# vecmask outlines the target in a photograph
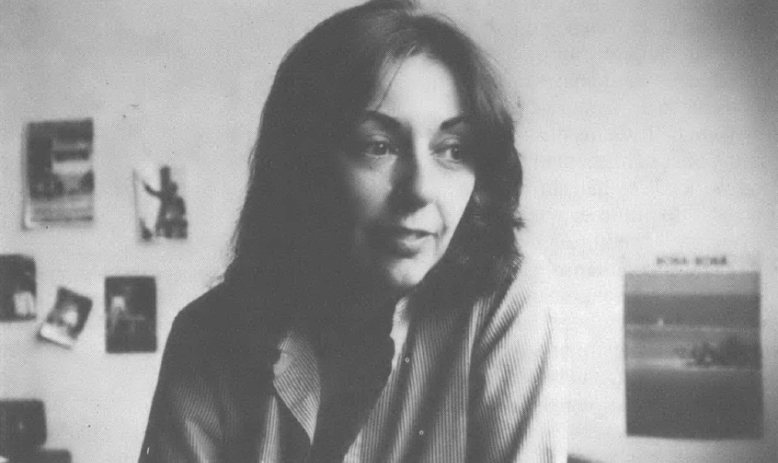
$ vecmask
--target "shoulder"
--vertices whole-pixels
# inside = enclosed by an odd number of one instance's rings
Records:
[[[213,318],[228,305],[229,298],[227,294],[227,290],[223,284],[218,284],[196,298],[182,309],[176,316],[176,321],[181,320],[179,323],[202,321]]]
[[[551,304],[555,299],[558,291],[550,264],[543,255],[533,249],[523,250],[519,268],[512,280],[508,281],[503,304],[511,304],[520,303],[524,305],[531,303],[536,304]]]
[[[174,320],[166,342],[163,364],[170,365],[176,365],[203,362],[205,358],[204,354],[210,352],[212,356],[220,345],[219,341],[229,322],[229,317],[225,315],[227,304],[222,287],[216,286],[191,302],[178,312]]]
[[[521,245],[517,248],[521,251],[508,266],[512,268],[511,272],[503,277],[501,282],[493,288],[488,297],[490,306],[494,309],[501,307],[515,311],[529,304],[555,305],[554,301],[558,295],[558,291],[552,267],[539,248],[531,243],[523,244],[523,233],[517,231],[515,240]]]
[[[229,313],[235,310],[229,302],[223,286],[218,285],[198,297],[183,308],[175,317],[171,331],[171,335],[176,334],[184,334],[202,331],[207,332],[225,324],[229,318]]]
[[[506,455],[499,460],[542,459],[543,454],[548,456],[543,461],[555,461],[565,455],[566,357],[562,349],[563,332],[556,316],[559,298],[552,267],[537,250],[525,246],[519,271],[495,293],[490,300],[483,301],[477,309],[480,324],[475,335],[471,364],[473,375],[474,419],[484,442],[481,448],[485,453]],[[506,435],[523,436],[515,441],[503,439]],[[519,446],[512,448],[506,446],[509,442]]]
[[[529,340],[536,338],[540,339],[550,336],[556,318],[558,291],[550,264],[541,254],[532,249],[522,249],[521,258],[516,273],[508,278],[486,298],[480,301],[476,308],[478,331],[481,339],[488,341],[509,331],[520,332],[522,337]]]
[[[219,284],[195,299],[178,312],[174,320],[167,341],[167,350],[181,351],[185,355],[191,355],[195,354],[206,358],[225,353],[225,349],[229,350],[240,349],[235,344],[245,337],[249,329],[254,329],[257,324],[254,320],[257,311],[249,309],[234,296],[225,285]],[[249,323],[249,316],[253,317]]]
[[[248,355],[253,355],[255,359],[272,358],[278,339],[270,331],[263,312],[260,307],[251,307],[238,297],[224,284],[219,284],[188,304],[176,315],[167,341],[166,356],[181,356],[189,358],[198,358],[200,362],[231,363],[239,361]]]

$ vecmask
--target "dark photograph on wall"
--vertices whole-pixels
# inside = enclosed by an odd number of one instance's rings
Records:
[[[156,328],[156,283],[154,277],[144,276],[118,276],[105,278],[106,338],[106,350],[110,353],[146,352],[155,352],[157,347]]]
[[[26,162],[27,180],[25,191],[24,224],[25,228],[40,228],[58,224],[89,224],[94,218],[94,173],[92,165],[93,123],[91,119],[83,120],[36,122],[29,124],[27,128]]]
[[[160,241],[165,239],[182,240],[188,237],[188,223],[181,171],[170,166],[149,163],[135,169],[134,176],[137,222],[137,231],[140,240],[146,242]]]
[[[36,316],[36,270],[35,263],[32,257],[15,254],[0,255],[0,321],[15,321],[34,320]]]
[[[57,300],[39,330],[39,336],[44,339],[68,348],[73,347],[85,325],[93,304],[91,299],[61,286],[57,293]]]
[[[763,415],[760,330],[760,277],[758,272],[645,272],[625,274],[625,337],[627,434],[633,436],[643,436],[696,439],[759,439],[763,432]]]

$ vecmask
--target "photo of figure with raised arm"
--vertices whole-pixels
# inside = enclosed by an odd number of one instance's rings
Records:
[[[177,240],[186,239],[188,235],[188,223],[186,204],[183,191],[180,185],[180,171],[168,165],[160,165],[153,163],[148,163],[135,168],[135,185],[138,231],[141,241],[155,241],[161,239],[173,239]]]

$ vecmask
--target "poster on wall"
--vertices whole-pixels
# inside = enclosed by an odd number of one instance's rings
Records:
[[[92,299],[65,288],[61,287],[58,289],[56,302],[38,331],[41,338],[65,347],[72,348],[76,342],[86,323],[89,314],[92,308]]]
[[[153,352],[157,349],[156,326],[156,283],[154,277],[146,276],[115,276],[105,278],[106,341],[106,349],[108,353]]]
[[[0,321],[13,321],[34,320],[36,316],[36,267],[33,257],[17,254],[0,255]]]
[[[188,235],[188,223],[182,170],[168,165],[152,163],[147,163],[137,167],[134,172],[134,187],[135,193],[137,233],[140,241],[147,242],[156,242],[166,240],[185,240]]]
[[[94,173],[92,165],[93,123],[91,119],[78,120],[35,122],[29,124],[27,128],[26,163],[27,180],[24,197],[24,227],[30,229],[66,224],[90,224],[94,217]]]
[[[763,421],[760,323],[760,274],[757,270],[727,269],[727,256],[717,257],[712,269],[709,259],[680,258],[675,266],[626,272],[624,288],[627,435],[696,439],[757,439],[762,437]]]

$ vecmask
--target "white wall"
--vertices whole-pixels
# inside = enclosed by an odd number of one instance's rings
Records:
[[[778,462],[778,390],[777,287],[778,121],[778,19],[775,2],[729,1],[680,1],[646,2],[632,0],[578,4],[557,1],[547,8],[527,6],[527,18],[518,24],[526,67],[519,75],[525,106],[522,144],[527,167],[526,216],[560,273],[568,299],[569,344],[572,352],[571,450],[612,462],[714,461],[719,462]],[[744,441],[713,442],[625,437],[625,401],[622,272],[625,261],[640,260],[654,252],[753,254],[762,254],[763,284],[762,315],[766,436],[762,442]]]
[[[774,239],[778,223],[778,4],[770,0],[584,1],[435,1],[476,36],[502,66],[514,96],[520,95],[524,106],[519,135],[527,179],[523,206],[532,236],[557,268],[565,295],[572,360],[571,450],[604,461],[655,461],[770,462],[778,460],[778,338],[778,242]],[[85,1],[4,0],[0,5],[0,217],[0,253],[22,252],[36,256],[40,311],[49,310],[59,284],[92,296],[96,306],[77,346],[71,351],[34,341],[34,323],[0,324],[0,397],[35,397],[46,400],[51,448],[70,448],[76,463],[132,461],[137,455],[161,354],[107,355],[104,348],[103,280],[106,275],[139,273],[157,275],[159,336],[161,346],[176,312],[220,275],[228,252],[228,241],[243,193],[248,153],[273,71],[292,42],[321,19],[350,2],[189,1]],[[658,251],[761,254],[763,274],[763,339],[766,436],[762,441],[707,442],[626,438],[624,419],[622,270],[624,258]],[[28,121],[85,117],[95,119],[96,222],[89,229],[20,230],[22,132]],[[137,161],[148,156],[186,165],[191,236],[187,242],[148,247],[135,242],[131,170]]]

